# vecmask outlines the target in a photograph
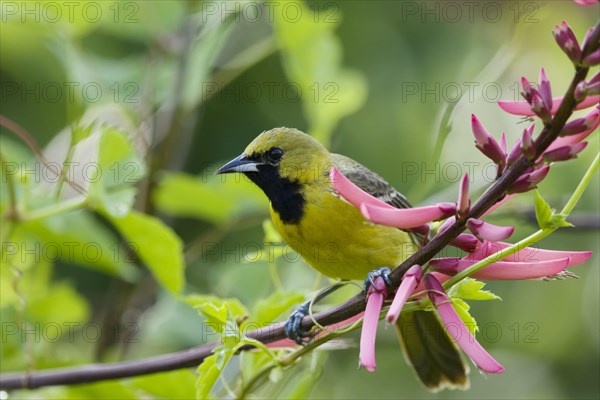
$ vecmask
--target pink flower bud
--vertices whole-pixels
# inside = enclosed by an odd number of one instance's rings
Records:
[[[483,241],[485,240],[493,242],[503,240],[511,236],[514,231],[514,227],[511,226],[505,227],[494,225],[475,218],[470,218],[467,222],[466,227],[477,237]]]
[[[457,205],[458,209],[457,211],[460,217],[468,213],[470,205],[469,190],[469,177],[467,173],[462,178],[459,190]]]
[[[581,133],[590,129],[596,125],[599,118],[600,112],[599,108],[596,108],[593,110],[584,117],[575,119],[567,123],[563,128],[560,134],[561,137],[575,135]]]
[[[479,246],[481,242],[474,236],[469,234],[459,234],[456,238],[449,243],[452,246],[460,249],[469,253],[475,251]]]
[[[556,41],[559,46],[571,60],[573,63],[578,64],[580,60],[581,56],[581,49],[575,36],[572,30],[568,24],[564,20],[561,24],[556,26],[553,31],[553,35]]]
[[[526,174],[525,174],[519,178],[507,192],[509,194],[521,193],[529,191],[537,187],[538,184],[545,178],[549,171],[550,167],[547,165],[537,170]]]
[[[485,155],[497,164],[502,165],[504,164],[506,155],[497,142],[486,130],[474,114],[472,114],[471,123],[472,121],[472,131],[474,135],[477,148]]]
[[[552,101],[553,103],[552,97],[551,86],[549,81],[546,75],[544,68],[541,68],[539,76],[539,93],[541,97],[548,112],[552,109]]]
[[[571,159],[576,158],[578,154],[587,146],[588,142],[582,142],[570,145],[569,145],[552,150],[546,152],[542,155],[542,159],[547,162],[554,162],[563,161]]]
[[[535,125],[533,125],[528,128],[524,130],[521,139],[521,145],[520,149],[522,153],[526,155],[531,160],[535,155],[535,148],[533,140],[533,130]]]
[[[600,64],[600,49],[598,49],[593,52],[585,57],[584,58],[581,62],[583,66],[590,67]]]

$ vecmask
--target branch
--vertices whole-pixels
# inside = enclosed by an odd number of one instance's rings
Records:
[[[212,343],[187,350],[140,360],[105,364],[96,364],[26,373],[12,373],[0,375],[0,389],[34,388],[53,385],[85,383],[154,373],[196,366],[210,355],[216,344]],[[465,229],[465,221],[471,218],[478,218],[505,195],[507,191],[515,182],[533,163],[523,155],[497,180],[489,188],[471,208],[470,212],[463,218],[423,247],[394,270],[390,276],[394,285],[398,286],[405,271],[416,263],[422,265],[430,260]],[[585,79],[590,68],[576,67],[575,75],[554,118],[543,129],[535,143],[536,153],[534,160],[556,139],[575,108],[574,92],[577,84]],[[363,311],[365,307],[365,293],[356,295],[340,305],[313,315],[314,320],[324,326],[341,322]],[[247,336],[267,344],[285,338],[282,322],[250,332]],[[584,56],[600,48],[600,21],[595,27],[586,47],[583,51]],[[315,326],[310,316],[306,316],[302,321],[302,330],[308,330]]]

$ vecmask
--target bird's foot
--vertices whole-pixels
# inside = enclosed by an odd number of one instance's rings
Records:
[[[303,319],[309,312],[309,308],[311,301],[309,300],[302,304],[291,314],[289,318],[285,323],[284,330],[286,337],[298,344],[301,345],[308,343],[312,337],[310,332],[302,330],[301,324]]]
[[[392,283],[389,277],[391,272],[390,268],[386,267],[381,267],[383,268],[378,268],[373,270],[368,273],[367,278],[364,283],[364,292],[368,292],[369,288],[373,285],[376,278],[380,277],[385,281],[386,286],[391,287]]]

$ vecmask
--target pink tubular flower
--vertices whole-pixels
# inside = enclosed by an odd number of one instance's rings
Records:
[[[536,114],[531,109],[529,103],[525,101],[498,101],[498,105],[506,112],[514,115],[525,116],[533,116]],[[600,96],[589,96],[576,106],[575,110],[579,110],[588,108],[597,105],[600,100]],[[553,102],[551,113],[553,116],[557,111],[563,99],[562,97],[555,97],[552,102]]]
[[[451,203],[442,203],[434,205],[416,208],[398,209],[392,207],[386,208],[365,203],[360,206],[361,212],[366,219],[374,223],[389,226],[397,227],[401,229],[411,229],[419,227],[426,223],[437,220],[443,219],[453,215],[456,211],[456,205]]]
[[[472,114],[471,121],[473,134],[474,134],[476,146],[481,152],[497,164],[502,165],[504,164],[506,155],[502,150],[498,143],[486,130],[474,114]]]
[[[375,345],[377,328],[378,322],[384,299],[387,294],[385,283],[383,277],[377,277],[369,288],[367,296],[367,303],[364,315],[360,341],[359,366],[365,368],[370,372],[374,372],[376,368],[375,353]]]
[[[566,269],[570,263],[570,258],[562,258],[553,260],[529,262],[518,262],[498,261],[482,269],[471,275],[474,278],[484,280],[516,280],[539,279],[558,274]],[[452,276],[475,264],[478,260],[473,260],[470,256],[468,259],[452,258],[448,258],[434,259],[430,261],[430,266],[432,270]]]
[[[529,173],[522,175],[513,185],[507,192],[509,194],[513,194],[526,192],[536,188],[539,183],[545,178],[549,171],[550,167],[547,165],[539,169]]]
[[[510,255],[501,260],[490,265],[472,275],[475,279],[490,280],[507,280],[540,279],[561,273],[568,267],[580,265],[589,259],[593,253],[586,251],[559,251],[540,249],[528,247]],[[430,260],[431,270],[451,276],[469,267],[479,261],[495,253],[513,245],[502,242],[484,242],[480,247],[470,254],[463,258],[442,258]]]
[[[422,270],[420,265],[414,265],[410,268],[409,268],[403,277],[400,285],[396,293],[393,301],[386,316],[387,322],[394,324],[397,320],[402,310],[402,309],[408,298],[414,291],[420,283],[422,276]]]
[[[550,261],[565,258],[569,258],[569,267],[580,265],[586,261],[591,257],[592,252],[588,251],[570,251],[550,250],[527,247],[519,251],[504,258],[503,261],[516,262],[531,262]],[[485,258],[495,253],[511,246],[513,244],[502,242],[485,242],[474,252],[466,257],[465,259],[478,261]]]
[[[559,46],[571,60],[572,62],[577,64],[580,60],[581,56],[581,49],[578,42],[576,37],[572,30],[565,20],[560,25],[556,25],[553,31],[553,35],[556,41]]]
[[[574,0],[575,3],[582,6],[588,6],[596,4],[598,4],[598,0]]]
[[[514,231],[514,227],[511,226],[507,227],[503,227],[491,224],[475,218],[470,218],[467,222],[466,226],[476,237],[483,241],[485,240],[490,241],[498,241],[503,240],[511,236]]]
[[[354,184],[347,178],[336,168],[332,167],[329,173],[329,178],[334,188],[342,197],[356,208],[360,208],[362,204],[371,204],[383,208],[395,209],[394,207],[372,196],[364,191]]]
[[[571,159],[576,158],[579,153],[587,146],[588,142],[581,142],[571,145],[565,146],[546,152],[542,155],[542,159],[547,162],[552,162],[565,161]]]
[[[427,274],[424,278],[425,286],[428,290],[428,294],[446,328],[447,332],[456,342],[469,358],[482,370],[489,373],[501,373],[504,369],[476,340],[466,327],[449,300],[447,295],[439,281],[431,274]]]

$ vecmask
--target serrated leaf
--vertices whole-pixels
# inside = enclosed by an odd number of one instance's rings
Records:
[[[546,201],[540,195],[538,190],[535,190],[535,209],[536,217],[538,224],[541,229],[548,228],[551,224],[554,211]]]
[[[145,175],[145,168],[144,164],[134,149],[132,144],[125,134],[113,128],[105,128],[100,137],[98,149],[98,167],[95,171],[95,175],[89,178],[91,182],[88,192],[89,198],[93,206],[115,217],[124,217],[132,207],[136,191],[135,184]]]
[[[550,224],[549,222],[548,226],[554,228],[567,227],[571,227],[575,226],[567,221],[566,222],[566,218],[564,215],[560,214],[554,214],[551,219]]]
[[[215,296],[205,295],[192,295],[186,296],[185,301],[207,319],[207,321],[218,333],[224,333],[233,329],[237,329],[237,323],[245,319],[248,314],[246,307],[237,299],[232,298],[226,299],[219,298]]]
[[[136,211],[132,211],[123,218],[117,218],[110,214],[104,214],[120,232],[128,242],[133,250],[148,268],[160,285],[176,295],[180,294],[184,285],[184,262],[182,250],[183,246],[181,239],[167,226],[159,219]]]
[[[471,333],[474,336],[479,329],[476,321],[469,312],[470,307],[467,303],[462,300],[458,298],[452,298],[451,302],[457,313],[467,328]]]
[[[489,291],[483,289],[485,283],[472,278],[465,278],[460,282],[452,287],[449,293],[450,297],[463,299],[468,300],[501,300],[501,298]]]

